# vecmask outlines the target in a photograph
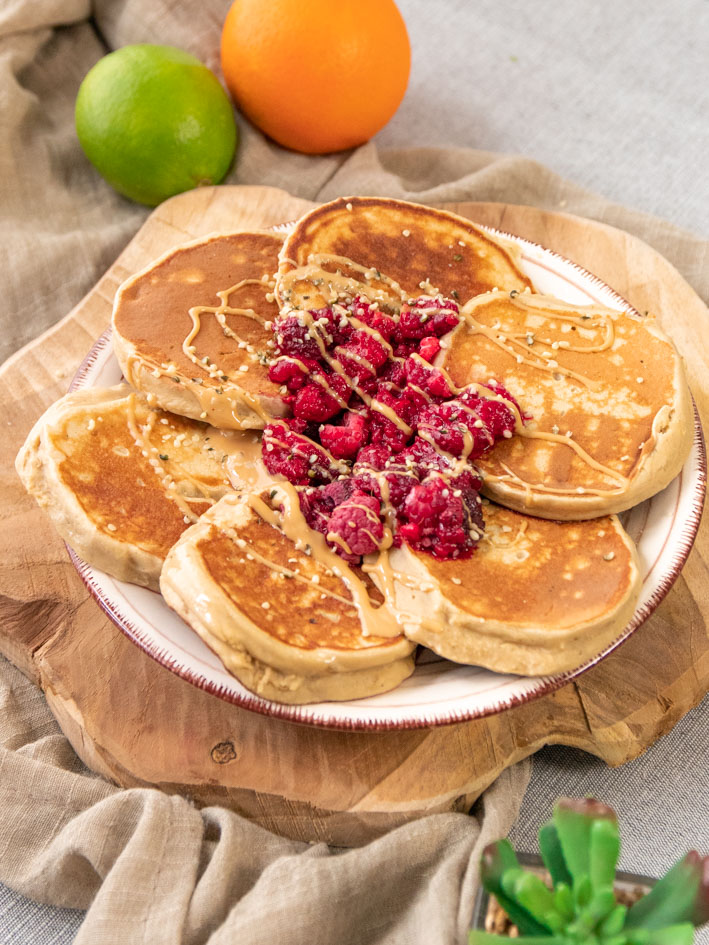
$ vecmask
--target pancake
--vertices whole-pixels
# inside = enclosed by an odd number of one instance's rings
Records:
[[[147,397],[122,385],[105,390],[94,389],[68,394],[50,407],[34,426],[16,459],[16,468],[25,487],[49,515],[61,537],[86,561],[119,579],[157,589],[165,555],[186,528],[235,485],[247,488],[262,486],[266,473],[260,462],[260,445],[255,434],[246,432],[221,433],[211,427],[149,406]]]
[[[276,485],[262,497],[227,495],[182,536],[167,556],[159,585],[166,602],[191,626],[245,687],[260,696],[283,703],[298,704],[328,700],[347,700],[380,693],[395,687],[413,672],[413,645],[400,634],[395,617],[385,605],[373,606],[382,597],[364,575],[357,575],[326,546],[323,536],[308,530],[301,516],[295,491],[287,483]],[[285,501],[287,510],[284,520],[272,509]]]
[[[174,249],[122,284],[116,296],[112,318],[114,350],[127,381],[137,389],[153,393],[160,407],[185,416],[203,420],[223,429],[262,429],[271,418],[285,414],[278,386],[268,380],[267,356],[272,336],[269,323],[279,314],[273,295],[277,257],[284,237],[272,232],[255,232],[211,237]]]
[[[498,672],[528,675],[555,673],[573,669],[595,656],[617,638],[633,614],[641,584],[635,547],[615,516],[585,522],[559,523],[529,517],[489,503],[485,504],[486,533],[476,552],[470,558],[443,561],[404,546],[389,553],[390,579],[380,568],[369,573],[386,594],[389,604],[401,612],[400,622],[407,637],[456,662],[479,665]]]
[[[339,198],[314,209],[299,220],[283,245],[277,279],[277,297],[283,307],[317,309],[336,299],[332,293],[313,284],[313,279],[322,278],[322,271],[335,272],[338,268],[349,281],[341,284],[353,294],[361,293],[385,303],[391,297],[392,279],[403,298],[441,294],[462,304],[472,297],[497,287],[508,290],[523,289],[532,284],[517,266],[519,250],[511,241],[493,237],[469,221],[452,213],[394,199],[365,197]],[[371,270],[365,280],[363,270]]]
[[[522,411],[532,417],[518,436],[500,443],[476,462],[484,475],[483,493],[509,508],[552,519],[579,520],[626,510],[662,490],[680,471],[691,449],[693,430],[691,400],[679,354],[653,318],[604,308],[573,305],[533,293],[495,293],[483,295],[464,306],[462,324],[442,340],[443,348],[435,363],[446,371],[456,386],[496,379],[517,399]]]

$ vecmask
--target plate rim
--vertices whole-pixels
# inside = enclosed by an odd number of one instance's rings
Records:
[[[665,597],[678,577],[694,545],[706,499],[707,483],[707,457],[701,420],[693,397],[694,431],[692,451],[696,453],[697,472],[692,484],[692,507],[681,526],[670,569],[664,573],[648,599],[637,607],[623,631],[600,652],[576,668],[558,674],[532,677],[539,682],[534,687],[498,700],[489,705],[465,710],[447,710],[444,717],[427,718],[357,719],[318,715],[308,712],[310,705],[276,703],[256,695],[241,685],[245,694],[231,691],[195,672],[158,645],[145,639],[127,616],[119,612],[114,601],[92,579],[91,571],[96,569],[81,558],[65,543],[71,560],[85,586],[109,619],[139,649],[160,665],[195,687],[239,708],[282,721],[320,729],[365,732],[423,729],[463,723],[491,716],[554,692],[594,667],[617,649],[649,618]],[[524,237],[471,221],[482,230],[547,255],[578,272],[586,283],[598,288],[622,310],[641,318],[645,317],[624,297],[600,278],[564,255]],[[84,388],[91,368],[111,344],[112,330],[110,325],[94,343],[76,371],[69,387],[69,393]],[[271,228],[282,231],[293,225],[289,221]],[[680,488],[683,472],[679,472]]]

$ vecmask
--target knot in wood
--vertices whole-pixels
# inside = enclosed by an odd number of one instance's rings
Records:
[[[233,742],[228,740],[219,743],[214,746],[209,754],[215,763],[223,765],[235,760],[237,756]]]

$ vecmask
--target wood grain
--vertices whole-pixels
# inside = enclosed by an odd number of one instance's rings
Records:
[[[5,539],[0,550],[0,651],[43,688],[51,708],[80,757],[96,771],[124,786],[147,785],[188,795],[198,803],[228,805],[280,835],[357,846],[407,820],[435,811],[466,810],[502,769],[551,742],[577,746],[616,766],[632,759],[668,731],[703,695],[709,683],[709,573],[709,529],[705,520],[681,577],[652,617],[623,646],[575,682],[533,702],[484,719],[432,729],[375,733],[343,733],[273,720],[230,705],[191,686],[141,653],[106,617],[90,597],[48,521],[23,490],[13,470],[14,457],[36,417],[65,390],[83,356],[109,322],[113,294],[121,281],[170,247],[211,232],[265,227],[296,218],[312,205],[269,187],[220,187],[194,191],[164,203],[153,214],[91,293],[59,324],[8,361],[0,371],[0,410],[5,424],[0,449],[0,506]],[[558,251],[599,275],[641,310],[656,314],[685,357],[691,385],[704,422],[709,418],[709,394],[704,380],[709,359],[708,310],[672,266],[644,243],[611,227],[533,208],[465,202],[446,206],[474,220],[524,236]]]

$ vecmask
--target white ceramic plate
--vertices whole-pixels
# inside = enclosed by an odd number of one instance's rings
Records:
[[[114,623],[145,652],[179,676],[226,701],[274,717],[317,726],[358,730],[428,727],[472,719],[497,712],[548,693],[590,668],[623,642],[652,613],[676,579],[690,551],[699,524],[706,488],[706,458],[701,428],[695,410],[695,435],[692,452],[680,475],[664,491],[621,516],[627,530],[638,546],[643,578],[642,592],[635,612],[627,627],[611,645],[577,669],[553,676],[525,677],[499,674],[478,667],[455,664],[421,648],[415,673],[394,690],[379,696],[339,703],[324,703],[301,706],[282,705],[256,697],[231,676],[204,643],[164,602],[160,594],[116,580],[71,555],[85,584]],[[576,304],[602,304],[615,309],[634,311],[631,305],[599,279],[555,253],[520,238],[501,233],[522,247],[522,267],[539,291]],[[72,389],[112,386],[123,379],[107,333],[98,340],[74,379]]]

